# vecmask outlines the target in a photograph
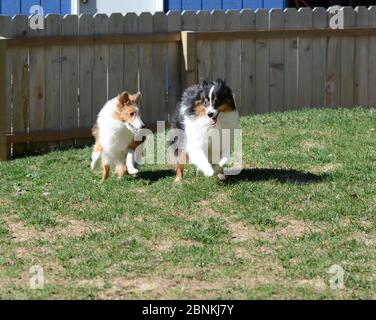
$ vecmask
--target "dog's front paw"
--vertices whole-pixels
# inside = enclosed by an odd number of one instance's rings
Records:
[[[128,169],[128,173],[131,175],[137,175],[139,172],[139,170],[135,168],[130,168],[132,169]]]
[[[226,176],[222,173],[219,173],[217,176],[220,181],[225,181],[226,180]]]

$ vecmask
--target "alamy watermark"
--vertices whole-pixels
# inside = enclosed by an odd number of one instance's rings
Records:
[[[328,270],[328,274],[332,275],[332,277],[330,277],[329,282],[330,288],[334,290],[340,290],[344,289],[345,285],[344,286],[345,275],[345,271],[342,266],[335,264],[336,265],[332,265]]]
[[[42,6],[37,5],[33,5],[30,9],[31,19],[30,17],[29,25],[32,30],[42,30],[45,28],[44,21],[44,11]]]
[[[30,285],[31,290],[44,289],[45,282],[44,271],[42,267],[38,265],[34,265],[29,269],[30,279],[29,285]]]

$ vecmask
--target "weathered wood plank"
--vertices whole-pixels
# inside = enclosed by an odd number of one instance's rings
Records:
[[[255,109],[256,113],[266,113],[270,111],[269,94],[269,44],[267,39],[257,38],[256,41],[256,98]],[[269,14],[268,10],[262,9],[258,9],[256,12],[255,22],[256,24],[256,29],[260,29],[264,30],[269,28]]]
[[[109,99],[116,96],[124,90],[124,44],[109,44],[109,56],[108,79],[108,95]],[[108,30],[110,34],[124,34],[124,16],[119,13],[115,13],[110,16]]]
[[[196,31],[197,29],[197,16],[196,12],[192,11],[183,11],[182,16],[182,31]],[[187,76],[183,76],[182,79],[182,88],[184,89],[190,85],[187,82]],[[186,71],[185,67],[184,58],[183,61],[181,65],[182,71],[181,71],[183,75],[186,75]],[[191,81],[190,79],[190,84],[194,83],[198,80],[192,79]],[[197,53],[197,50],[194,50],[195,53]]]
[[[46,90],[45,99],[45,130],[60,130],[61,102],[60,97],[61,69],[62,61],[59,46],[52,46],[45,49],[45,60],[46,64],[45,66],[46,70],[45,81]],[[45,30],[46,36],[59,36],[61,29],[61,15],[47,15],[45,22]],[[60,145],[60,141],[56,140],[57,141],[51,141],[48,145],[49,149],[55,149]]]
[[[142,104],[142,108],[143,120],[147,122],[151,122],[156,120],[158,116],[158,106],[156,106],[154,102],[153,92],[153,87],[155,83],[155,73],[153,69],[153,55],[152,44],[148,43],[142,43],[139,48],[139,66],[140,86],[140,90],[143,95]],[[153,32],[153,18],[151,14],[143,12],[139,17],[139,32]]]
[[[225,65],[226,69],[225,78],[228,84],[231,88],[233,92],[236,104],[240,103],[241,97],[241,40],[234,40],[232,41],[226,41],[226,63]],[[226,30],[236,31],[240,30],[240,11],[236,10],[230,10],[226,12]]]
[[[256,92],[256,79],[255,74],[256,72],[255,67],[256,69],[255,48],[255,39],[247,39],[241,41],[241,92],[240,103],[238,100],[238,104],[237,108],[239,109],[240,115],[246,115],[255,112]],[[255,30],[255,13],[251,10],[242,10],[240,14],[240,29],[244,31],[247,30]]]
[[[311,107],[312,101],[312,76],[313,72],[312,65],[313,54],[312,47],[312,38],[303,38],[299,37],[298,40],[298,107],[301,108],[307,107]],[[312,10],[309,8],[301,8],[298,12],[298,28],[312,28]]]
[[[6,77],[6,82],[2,86],[6,87],[6,93],[2,96],[6,98],[6,117],[2,116],[1,120],[6,121],[5,127],[6,129],[6,133],[11,133],[12,129],[12,88],[11,84],[12,74],[12,68],[13,50],[8,48],[6,53],[7,57],[7,63],[6,65],[7,71],[2,71],[2,75]],[[7,37],[12,37],[12,18],[9,16],[0,16],[0,36]],[[11,146],[7,144],[7,158],[11,158]]]
[[[93,78],[93,89],[92,93],[93,97],[92,99],[93,103],[93,114],[97,115],[108,100],[108,73],[109,51],[109,45],[102,44],[94,46],[94,55]],[[94,17],[94,30],[95,34],[99,35],[108,34],[109,22],[109,17],[104,14],[96,14]]]
[[[131,92],[137,92],[139,89],[139,44],[125,44],[124,47],[124,90]],[[126,13],[124,24],[126,35],[138,33],[139,29],[139,21],[138,16],[134,13]]]
[[[283,39],[274,39],[270,41],[270,107],[270,111],[275,112],[279,112],[284,110],[284,104],[283,106],[284,96],[284,68],[285,70],[284,61],[284,43]],[[269,27],[271,30],[276,29],[282,29],[284,25],[284,15],[282,9],[272,9],[269,14],[269,20],[270,22]]]
[[[155,81],[153,86],[153,92],[154,108],[157,113],[154,121],[163,120],[168,121],[168,104],[167,100],[168,84],[167,80],[168,76],[168,67],[167,63],[168,55],[168,47],[167,43],[157,43],[159,44],[154,44],[152,49],[153,53],[153,67],[155,79],[159,81]],[[156,12],[153,17],[153,32],[168,32],[168,23],[166,14],[163,12]]]
[[[45,129],[45,121],[46,107],[45,102],[46,90],[45,85],[46,81],[45,56],[45,48],[30,48],[29,53],[30,72],[29,83],[30,90],[29,95],[30,106],[29,107],[29,132],[37,131],[41,131]],[[30,143],[29,146],[30,150],[34,152],[45,152],[48,146],[43,143]],[[30,37],[40,37],[45,35],[45,29],[30,29]]]
[[[341,38],[336,36],[330,36],[328,42],[326,72],[326,101],[325,105],[328,107],[334,107],[340,105],[341,81]],[[331,19],[333,16],[329,7],[328,12],[328,19]],[[340,31],[339,29],[334,31]]]
[[[203,80],[210,81],[212,80],[211,59],[211,45],[210,41],[197,41],[197,67],[198,81],[200,82]],[[210,31],[210,11],[199,11],[197,15],[197,31]]]
[[[376,108],[376,89],[375,91],[376,77],[376,36],[369,37],[369,45],[368,68],[369,69],[368,76],[368,106]],[[376,6],[371,6],[369,9],[369,26],[376,27]]]
[[[312,101],[311,106],[317,108],[321,108],[325,106],[326,75],[327,44],[327,39],[324,37],[320,38],[314,38],[312,46],[313,54],[313,59],[312,64],[313,68],[312,91]],[[328,23],[327,20],[327,11],[323,8],[315,8],[313,11],[313,28],[326,28]]]
[[[220,78],[224,79],[226,75],[226,41],[220,40],[214,41],[211,44],[212,68],[211,66],[213,80]],[[225,12],[221,10],[215,10],[211,12],[210,22],[211,24],[211,31],[223,31],[226,29],[225,18],[226,20]]]
[[[180,98],[181,92],[182,91],[181,84],[181,74],[182,54],[182,49],[180,44],[176,43],[169,43],[168,46],[168,110],[169,117],[168,119],[170,122],[170,118],[173,113]],[[181,14],[178,12],[170,12],[167,14],[168,26],[168,31],[170,32],[181,31]]]
[[[90,45],[85,46],[80,46],[79,53],[79,128],[91,128],[96,121],[96,115],[93,111],[93,84],[94,54],[94,46]],[[93,16],[84,14],[79,17],[79,35],[92,35],[95,33],[94,18]],[[87,145],[92,140],[86,139],[77,141],[75,142],[79,145]]]
[[[284,60],[285,67],[284,76],[284,110],[298,110],[298,81],[297,73],[298,67],[298,42],[296,37],[294,38],[285,38],[284,43],[284,49],[285,53]],[[285,26],[284,26],[286,30],[292,30],[297,29],[298,23],[298,11],[294,8],[289,8],[284,10],[285,20]]]
[[[12,92],[13,100],[13,133],[24,133],[28,132],[29,114],[29,52],[28,48],[15,48],[13,51],[13,94]],[[18,15],[13,17],[13,36],[22,37],[28,37],[29,32],[28,19],[26,16],[20,16]],[[27,154],[27,143],[23,144],[18,144],[13,146],[13,156],[17,157]]]
[[[368,104],[368,61],[369,45],[369,41],[368,37],[357,37],[355,41],[355,65],[354,63],[355,72],[354,77],[355,75],[354,101],[354,105],[367,106]],[[355,8],[355,23],[356,27],[367,27],[369,23],[368,18],[368,9],[364,6]],[[376,56],[373,57],[376,59]]]
[[[8,79],[7,74],[8,73],[7,68],[7,45],[5,40],[0,40],[0,161],[4,161],[8,159],[8,146],[6,138],[7,130],[7,113],[8,109],[7,104],[7,83]]]
[[[353,37],[345,37],[342,39],[341,56],[341,107],[354,107],[354,82],[355,42]],[[344,27],[353,27],[355,23],[355,13],[353,7],[345,7],[340,10],[344,12]]]
[[[61,85],[61,130],[68,130],[78,128],[78,91],[79,79],[78,70],[79,54],[78,47],[74,46],[66,47],[62,46],[61,51],[62,62]],[[61,35],[78,35],[78,17],[73,15],[66,15],[61,22]],[[70,147],[74,145],[75,141],[73,140],[62,143],[61,146],[66,147]]]

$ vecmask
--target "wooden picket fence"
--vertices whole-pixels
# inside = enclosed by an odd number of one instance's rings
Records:
[[[47,15],[44,30],[30,30],[27,16],[0,17],[0,58],[0,160],[36,152],[44,152],[57,147],[81,146],[91,142],[90,130],[100,109],[107,100],[124,90],[143,92],[142,111],[144,120],[150,124],[160,120],[168,121],[185,87],[202,79],[225,78],[234,91],[238,107],[242,115],[257,113],[328,107],[376,106],[376,7],[343,8],[345,29],[335,30],[329,28],[330,15],[324,8],[272,10],[215,11],[155,13],[130,14],[96,15],[68,16]]]

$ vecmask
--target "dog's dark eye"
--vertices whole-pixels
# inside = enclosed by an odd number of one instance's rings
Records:
[[[129,114],[131,115],[130,116],[132,117],[136,114],[133,112]]]
[[[205,99],[204,102],[204,106],[208,106],[209,104],[209,103],[208,99]]]

